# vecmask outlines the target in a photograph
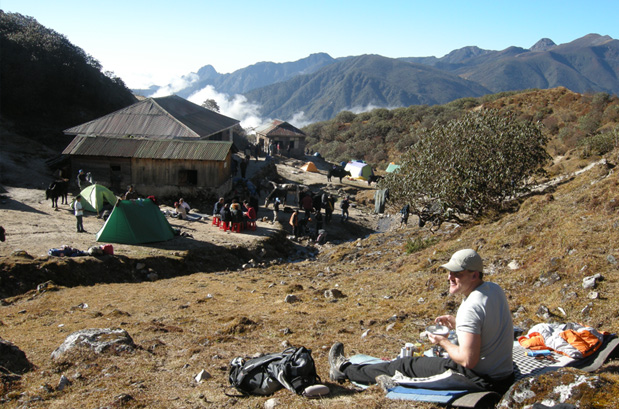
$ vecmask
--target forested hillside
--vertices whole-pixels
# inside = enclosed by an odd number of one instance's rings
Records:
[[[1,115],[6,127],[39,140],[44,140],[52,145],[63,146],[66,142],[61,131],[70,126],[84,122],[134,103],[136,99],[120,78],[109,72],[103,73],[101,65],[97,60],[69,41],[65,36],[43,26],[33,18],[14,13],[6,13],[0,10],[0,79]]]
[[[442,105],[431,106],[417,105],[389,110],[382,108],[358,114],[347,111],[340,112],[333,120],[314,123],[302,129],[308,136],[308,146],[311,151],[318,152],[327,159],[336,162],[361,158],[379,169],[384,169],[389,162],[396,161],[405,150],[414,145],[419,130],[459,118],[470,109],[493,108],[515,112],[520,119],[542,123],[542,132],[550,139],[547,149],[552,156],[562,155],[580,146],[580,155],[603,154],[615,147],[619,121],[619,98],[606,93],[578,94],[561,87],[555,89],[500,93],[476,98],[464,98]]]

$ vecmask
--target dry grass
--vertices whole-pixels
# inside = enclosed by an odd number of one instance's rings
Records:
[[[486,260],[487,279],[501,284],[508,294],[516,325],[525,327],[546,320],[536,315],[541,304],[549,308],[553,320],[585,322],[610,332],[618,332],[617,264],[609,261],[609,256],[619,257],[616,246],[619,241],[619,218],[616,210],[618,175],[602,167],[581,175],[550,193],[527,198],[517,212],[464,229],[446,225],[438,234],[439,243],[411,255],[405,252],[407,240],[429,235],[427,231],[414,228],[374,235],[323,251],[316,260],[227,273],[196,274],[158,281],[132,284],[101,284],[89,287],[64,288],[15,298],[2,308],[2,337],[16,343],[39,369],[25,375],[21,383],[10,392],[6,407],[18,407],[29,401],[28,407],[98,407],[115,403],[127,407],[177,408],[222,407],[260,407],[266,398],[239,398],[227,396],[227,364],[235,356],[283,350],[283,343],[311,348],[321,377],[328,381],[327,350],[335,340],[343,341],[349,354],[361,352],[388,358],[395,356],[403,342],[417,338],[421,330],[438,314],[456,309],[459,301],[446,294],[445,277],[438,267],[454,250],[465,247],[477,248]],[[53,364],[49,355],[73,330],[116,326],[127,330],[141,348],[134,353],[95,357],[85,354],[70,364]],[[283,390],[275,395],[285,407],[406,407],[405,403],[386,400],[378,387],[360,394],[345,386],[328,383],[334,394],[320,401],[307,401]],[[584,277],[600,272],[599,299],[590,300],[581,284]],[[45,389],[43,385],[55,386],[63,373],[74,383],[62,392]],[[192,378],[203,368],[214,377],[199,385]],[[325,298],[325,290],[337,288],[347,297],[336,300]],[[287,294],[296,294],[301,301],[291,304],[283,302]],[[507,265],[514,260],[522,267],[513,271]],[[588,314],[580,312],[588,303],[593,307]],[[77,308],[84,302],[89,308]]]

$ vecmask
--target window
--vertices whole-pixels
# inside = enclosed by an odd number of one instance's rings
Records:
[[[179,172],[178,183],[181,186],[196,186],[197,184],[197,171],[195,170],[180,170]]]

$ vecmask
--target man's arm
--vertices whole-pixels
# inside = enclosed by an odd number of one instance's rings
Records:
[[[432,343],[436,344],[443,348],[448,353],[450,358],[457,363],[467,368],[472,369],[476,366],[480,359],[481,343],[481,336],[482,335],[464,332],[458,332],[458,345],[456,345],[451,342],[445,337],[432,334],[428,334],[428,337]]]

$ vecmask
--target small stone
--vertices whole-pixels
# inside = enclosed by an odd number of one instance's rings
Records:
[[[280,403],[279,399],[275,398],[271,398],[266,401],[265,400],[264,406],[263,404],[264,409],[272,409],[279,405]]]
[[[150,281],[157,281],[158,279],[158,274],[154,272],[152,272],[147,275],[147,279]]]
[[[62,375],[56,388],[57,391],[61,391],[66,387],[70,385],[71,383],[68,378],[64,375]]]
[[[365,330],[362,334],[361,337],[362,338],[366,338],[368,335],[370,331],[370,329]]]
[[[145,268],[145,264],[140,262],[136,264],[136,270],[141,270]]]
[[[297,296],[293,294],[288,294],[290,295],[287,295],[284,301],[287,303],[294,303],[299,301],[298,297]]]
[[[608,255],[607,257],[607,261],[612,264],[617,264],[617,262],[616,258],[612,255]]]
[[[588,298],[591,299],[595,299],[599,298],[599,293],[595,291],[591,291],[590,293],[589,291]]]
[[[508,265],[508,269],[509,268],[512,270],[516,270],[520,268],[520,264],[516,260],[512,260]]]
[[[584,289],[595,288],[597,284],[597,280],[601,279],[602,277],[599,273],[595,274],[596,275],[586,277],[583,279],[583,283],[582,285]]]
[[[387,332],[393,330],[393,329],[395,326],[395,322],[392,323],[388,325],[387,324],[386,330]]]
[[[325,298],[330,298],[337,299],[344,298],[345,296],[340,290],[336,289],[328,289],[330,290],[326,290],[324,293]]]
[[[196,382],[200,383],[212,377],[207,371],[203,369],[193,378],[197,381]]]

